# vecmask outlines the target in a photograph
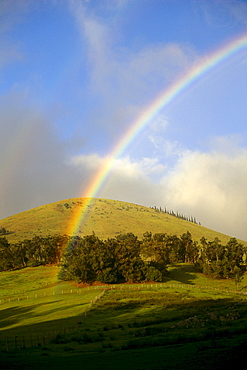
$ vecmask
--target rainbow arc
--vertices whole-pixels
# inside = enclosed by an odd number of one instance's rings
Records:
[[[158,114],[173,101],[176,97],[184,92],[188,89],[198,80],[213,69],[238,52],[247,47],[247,34],[244,34],[210,54],[200,60],[189,70],[181,77],[174,82],[165,90],[149,105],[132,125],[128,129],[124,135],[120,139],[109,154],[101,167],[92,180],[87,189],[83,189],[83,193],[82,197],[85,197],[83,206],[78,208],[70,222],[67,229],[67,234],[72,235],[77,234],[85,221],[88,213],[87,211],[94,198],[98,196],[110,176],[114,166],[115,160],[121,156],[135,139],[154,118]]]

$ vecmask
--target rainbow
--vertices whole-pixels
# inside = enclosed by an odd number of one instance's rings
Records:
[[[77,234],[80,227],[82,226],[86,219],[88,207],[96,196],[97,196],[109,177],[114,166],[116,159],[122,155],[126,149],[141,132],[155,117],[163,109],[175,98],[208,72],[228,58],[245,48],[247,45],[247,34],[244,34],[225,45],[218,50],[201,59],[189,70],[181,77],[173,83],[155,99],[139,117],[128,129],[123,137],[121,138],[108,156],[107,159],[97,173],[86,190],[83,194],[86,198],[83,207],[78,207],[78,211],[74,214],[73,218],[68,226],[67,233],[69,235]]]

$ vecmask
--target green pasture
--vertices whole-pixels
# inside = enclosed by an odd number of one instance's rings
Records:
[[[164,283],[134,284],[91,287],[78,287],[72,283],[57,281],[58,266],[28,268],[18,271],[4,272],[0,274],[0,355],[6,369],[30,369],[34,366],[38,369],[59,369],[63,368],[76,369],[125,369],[129,367],[133,369],[217,369],[216,362],[220,366],[227,359],[229,365],[237,357],[243,359],[243,349],[247,342],[246,277],[238,288],[232,280],[213,280],[194,272],[192,266],[185,264],[177,264],[169,267],[169,273]],[[192,358],[194,367],[190,367]]]
[[[76,286],[72,283],[64,282],[59,282],[57,278],[58,267],[38,267],[34,268],[27,268],[19,271],[3,272],[0,275],[0,339],[2,345],[8,335],[13,347],[13,337],[17,336],[20,337],[27,335],[30,341],[30,336],[37,336],[37,334],[41,334],[50,338],[57,331],[66,332],[66,330],[74,331],[81,319],[84,319],[87,311],[91,305],[91,301],[97,297],[103,289],[99,287],[93,287],[81,289]]]
[[[173,264],[168,267],[168,274],[165,278],[166,281],[172,283],[172,282],[176,283],[180,283],[194,286],[198,288],[202,288],[207,289],[208,294],[211,290],[234,291],[247,292],[247,277],[246,273],[243,277],[243,279],[238,286],[233,279],[213,279],[206,276],[200,273],[195,273],[193,265],[178,263],[180,264]]]

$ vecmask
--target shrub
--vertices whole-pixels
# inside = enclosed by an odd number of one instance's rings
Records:
[[[98,281],[104,283],[116,283],[117,281],[117,271],[115,269],[111,268],[107,268],[100,272],[100,273],[97,278]]]
[[[145,273],[146,280],[151,281],[161,282],[162,280],[162,275],[161,271],[160,271],[153,266],[149,266],[147,269],[146,274]]]

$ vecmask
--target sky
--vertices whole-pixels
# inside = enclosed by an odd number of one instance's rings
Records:
[[[247,33],[247,1],[230,0],[0,0],[0,219],[41,205],[65,199],[89,195],[130,202],[146,206],[158,206],[194,217],[204,226],[247,241],[247,44],[233,52],[197,78],[148,119],[136,133],[120,148],[122,139],[149,107],[177,81],[207,58]],[[88,191],[97,176],[107,163],[109,168],[93,192]]]

